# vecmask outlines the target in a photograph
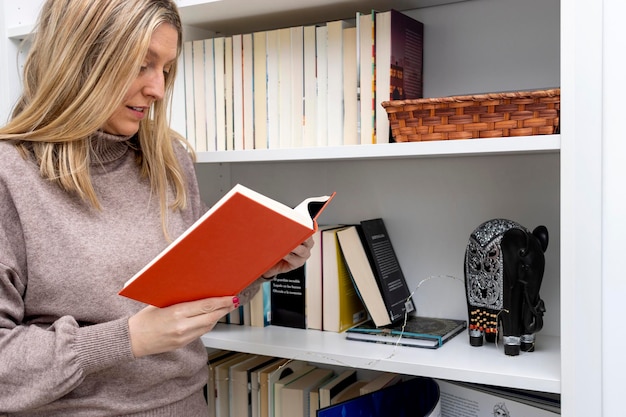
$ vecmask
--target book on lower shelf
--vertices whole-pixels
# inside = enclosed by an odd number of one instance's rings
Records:
[[[399,324],[382,327],[377,327],[372,320],[349,329],[346,333],[346,339],[352,340],[417,347],[436,349],[463,331],[467,326],[466,320],[445,318],[440,318],[417,316],[408,316],[406,321]]]
[[[310,198],[305,200],[294,209],[240,184],[237,184],[197,221],[125,284],[119,294],[158,307],[211,297],[237,295],[317,230],[317,218],[335,195]]]
[[[230,386],[229,381],[230,367],[256,356],[256,355],[245,353],[240,353],[222,362],[213,365],[214,371],[213,375],[215,382],[215,412],[216,416],[228,416],[230,413]]]
[[[371,380],[365,385],[360,388],[360,395],[364,395],[395,384],[402,381],[402,376],[398,374],[390,372],[382,372]]]
[[[319,388],[319,404],[320,408],[326,407],[332,404],[333,399],[342,391],[350,385],[357,381],[357,375],[355,369],[347,369],[337,375],[330,381]]]
[[[317,368],[298,379],[286,385],[283,389],[281,403],[281,412],[283,417],[309,417],[310,403],[310,392],[315,390],[322,384],[333,376],[334,372],[329,369]]]
[[[208,352],[207,360],[208,378],[206,388],[206,399],[209,412],[209,416],[215,416],[216,408],[216,393],[215,366],[242,354],[234,351],[218,350]]]
[[[251,413],[252,402],[251,387],[251,372],[278,360],[274,357],[259,355],[255,355],[247,360],[230,367],[229,374],[230,403],[229,407],[230,411],[230,415],[237,416],[249,416]]]
[[[278,417],[291,417],[289,416],[283,416],[282,411],[282,391],[284,387],[318,368],[315,366],[307,363],[303,366],[301,366],[289,372],[289,368],[285,369],[281,375],[281,378],[274,382],[272,386],[273,403],[271,407],[272,411],[269,416]]]
[[[353,225],[338,231],[337,236],[342,254],[353,282],[371,318],[378,327],[397,323],[414,310],[414,306],[409,288],[396,256],[383,220],[379,218],[362,221],[360,225]]]
[[[334,417],[357,416],[379,417],[400,416],[427,417],[436,417],[441,416],[441,407],[438,383],[433,378],[419,377],[413,377],[409,379],[367,394],[357,396],[353,398],[318,410],[317,417]]]
[[[256,370],[251,373],[252,408],[252,417],[269,417],[269,389],[268,384],[270,375],[284,366],[290,360],[278,358],[280,359],[260,369]]]
[[[467,404],[472,404],[473,415],[480,416],[513,416],[536,417],[553,417],[560,416],[560,401],[556,404],[548,404],[534,396],[525,396],[520,393],[516,396],[510,396],[496,389],[486,390],[479,385],[474,384],[437,380],[441,393],[441,416],[446,417],[455,417],[459,415],[460,411],[466,409]]]

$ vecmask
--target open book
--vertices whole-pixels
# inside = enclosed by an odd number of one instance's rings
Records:
[[[234,296],[238,294],[314,233],[317,229],[317,218],[335,195],[307,198],[294,209],[241,185],[237,184],[196,222],[125,284],[118,294],[159,307],[216,296]]]

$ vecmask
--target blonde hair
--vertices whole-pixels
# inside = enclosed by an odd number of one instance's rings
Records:
[[[6,126],[0,129],[0,139],[15,141],[22,153],[36,157],[43,178],[55,181],[65,191],[76,194],[97,208],[101,208],[91,181],[89,167],[91,160],[90,136],[103,126],[121,104],[125,94],[136,77],[148,50],[152,34],[159,25],[167,22],[178,31],[178,54],[182,45],[182,24],[174,0],[47,0],[42,9],[28,57],[24,67],[23,91]],[[141,122],[138,134],[139,142],[136,157],[142,175],[149,178],[153,192],[159,196],[163,229],[167,237],[167,210],[184,208],[187,200],[185,179],[174,152],[173,137],[184,142],[184,139],[169,129],[167,120],[176,70],[176,61],[165,78],[165,94],[163,100],[156,100],[145,119]],[[175,198],[170,205],[167,200],[169,186],[173,187]]]

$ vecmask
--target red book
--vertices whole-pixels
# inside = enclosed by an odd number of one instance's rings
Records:
[[[237,295],[317,230],[317,218],[335,195],[311,198],[305,200],[294,209],[238,184],[221,199],[185,232],[126,283],[119,294],[158,307],[164,307],[178,303],[212,297]]]

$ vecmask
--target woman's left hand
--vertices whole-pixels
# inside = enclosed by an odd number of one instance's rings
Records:
[[[287,272],[302,266],[311,255],[311,248],[315,245],[312,237],[302,243],[287,255],[269,270],[263,274],[263,278],[271,278],[279,274]]]

